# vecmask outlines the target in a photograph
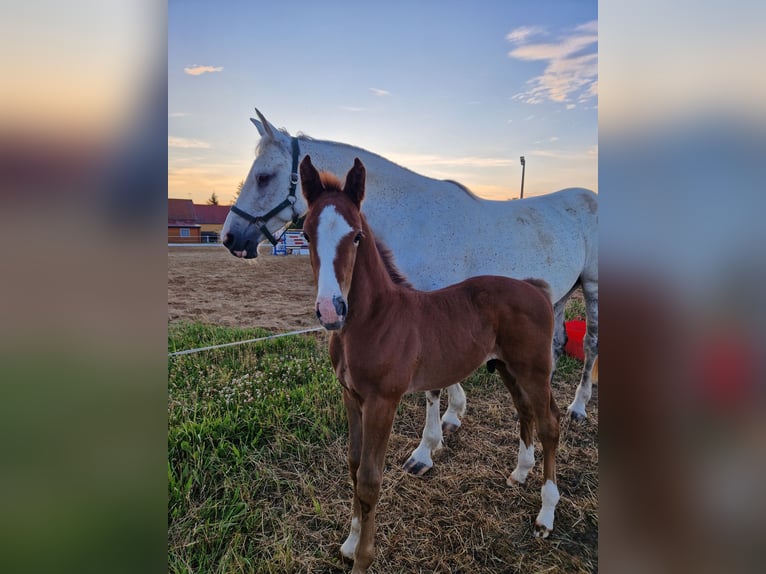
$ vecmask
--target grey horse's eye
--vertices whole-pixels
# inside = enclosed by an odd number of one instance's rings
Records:
[[[263,173],[265,174],[260,174],[256,176],[256,180],[258,187],[264,187],[268,185],[273,176],[273,174],[269,174]]]

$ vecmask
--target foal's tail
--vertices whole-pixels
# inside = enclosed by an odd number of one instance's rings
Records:
[[[552,298],[552,291],[549,284],[545,281],[541,279],[537,278],[527,278],[522,281],[530,284],[539,289],[543,292],[551,303],[553,303]]]

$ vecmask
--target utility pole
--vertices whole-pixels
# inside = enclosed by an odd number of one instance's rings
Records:
[[[525,158],[524,156],[520,156],[520,162],[522,166],[521,188],[521,196],[519,197],[523,198],[524,196],[524,186],[525,164]]]

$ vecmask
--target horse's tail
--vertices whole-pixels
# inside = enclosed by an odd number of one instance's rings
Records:
[[[522,281],[530,284],[539,289],[543,292],[551,303],[553,303],[552,298],[553,294],[549,284],[545,281],[541,279],[537,278],[527,278]]]

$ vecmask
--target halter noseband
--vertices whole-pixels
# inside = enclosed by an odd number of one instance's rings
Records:
[[[258,227],[262,234],[269,240],[272,245],[276,246],[278,241],[268,229],[266,225],[269,220],[288,207],[292,207],[292,221],[295,225],[300,218],[294,206],[296,199],[296,192],[298,180],[298,162],[300,153],[298,139],[294,136],[292,139],[292,167],[291,171],[289,192],[287,198],[274,208],[262,216],[256,217],[246,212],[234,205],[231,206],[231,211]]]

